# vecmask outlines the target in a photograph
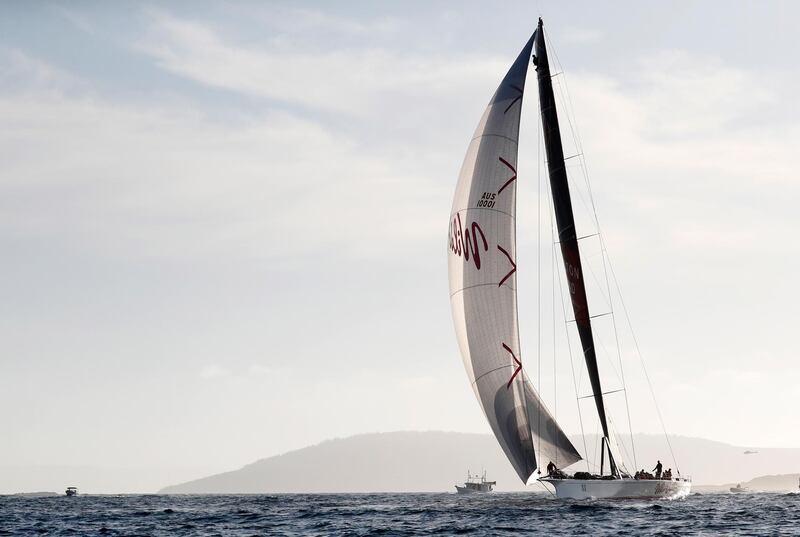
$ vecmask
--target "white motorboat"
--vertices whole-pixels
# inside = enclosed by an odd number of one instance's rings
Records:
[[[467,479],[462,486],[458,485],[454,485],[458,494],[464,494],[485,493],[492,492],[493,488],[497,483],[494,481],[487,481],[485,470],[482,476],[471,475],[468,470]]]

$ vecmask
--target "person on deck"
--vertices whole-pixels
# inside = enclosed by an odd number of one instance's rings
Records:
[[[550,461],[547,466],[547,470],[548,476],[553,476],[557,470],[557,468],[555,464],[551,461]]]
[[[655,473],[655,477],[656,479],[660,479],[661,478],[662,470],[663,466],[659,459],[654,469]]]
[[[672,476],[671,468],[669,468],[665,473],[664,471],[664,476],[663,474],[664,479],[668,479],[671,480]]]

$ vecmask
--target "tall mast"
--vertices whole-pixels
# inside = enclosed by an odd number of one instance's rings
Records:
[[[540,17],[535,39],[533,60],[536,67],[538,81],[540,108],[548,170],[553,200],[559,239],[576,324],[581,342],[595,402],[604,437],[601,449],[601,461],[604,448],[608,450],[611,472],[616,476],[616,466],[610,451],[608,426],[598,368],[579,248],[565,165],[559,125],[547,53],[543,31],[543,23]]]

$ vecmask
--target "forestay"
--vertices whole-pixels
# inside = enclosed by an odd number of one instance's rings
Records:
[[[458,342],[467,373],[479,402],[498,441],[521,479],[526,482],[537,467],[535,450],[540,450],[539,457],[542,466],[552,461],[562,468],[582,459],[525,378],[520,347],[517,310],[515,221],[518,142],[521,104],[534,38],[531,37],[501,83],[481,119],[469,145],[459,178],[450,218],[449,233],[449,277],[452,311]]]

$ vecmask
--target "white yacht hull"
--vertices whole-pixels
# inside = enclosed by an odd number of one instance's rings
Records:
[[[650,499],[657,498],[672,499],[687,496],[691,489],[691,480],[680,478],[669,480],[646,480],[624,479],[602,480],[559,479],[543,478],[540,481],[554,485],[557,498],[584,499],[615,498],[633,498]]]

